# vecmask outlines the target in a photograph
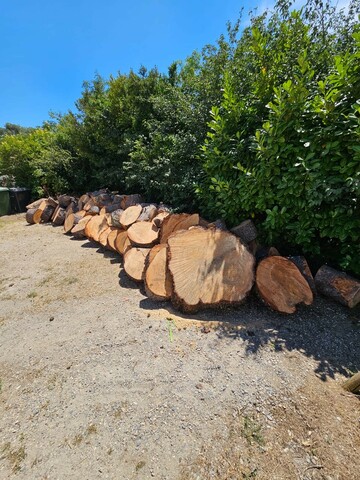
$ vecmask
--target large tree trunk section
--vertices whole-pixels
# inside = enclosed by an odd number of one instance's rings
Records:
[[[122,224],[121,226],[120,220],[121,216],[124,211],[123,209],[117,209],[111,213],[111,222],[110,220],[111,226],[117,227],[115,228],[123,229]]]
[[[107,247],[111,250],[116,251],[115,244],[115,242],[116,238],[120,231],[119,229],[114,227],[109,227],[111,228],[111,232],[109,234],[107,238]]]
[[[142,209],[141,205],[135,205],[129,207],[121,213],[120,222],[121,226],[126,229],[136,222],[142,210]]]
[[[172,276],[173,284],[172,302],[186,312],[193,312],[202,307],[212,307],[224,304],[240,304],[250,291],[254,282],[254,258],[238,238],[228,232],[213,229],[208,230],[198,227],[190,230],[177,232],[168,238],[169,252],[169,269]]]
[[[295,264],[286,258],[279,256],[271,256],[261,261],[257,267],[256,278],[256,283],[259,294],[266,304],[276,311],[284,313],[294,313],[296,310],[296,304],[303,303],[310,305],[313,301],[313,295],[309,285]]]
[[[324,265],[318,271],[315,277],[315,282],[317,290],[324,295],[329,297],[338,302],[350,308],[355,307],[360,301],[360,282],[354,278],[342,272],[340,272],[328,266]]]
[[[29,208],[26,213],[26,216],[25,216],[27,223],[31,224],[35,224],[35,222],[33,218],[35,213],[37,210],[37,208]]]
[[[71,234],[75,236],[77,238],[86,238],[85,232],[85,228],[87,224],[92,218],[91,216],[84,216],[71,230]]]
[[[231,232],[240,238],[243,243],[248,244],[257,238],[257,230],[252,220],[249,219],[242,222],[242,223],[235,227],[231,229]]]
[[[144,206],[140,215],[137,220],[137,222],[144,221],[148,221],[146,222],[152,221],[154,217],[156,217],[158,210],[156,206],[152,204]]]
[[[173,214],[168,216],[163,220],[161,228],[160,239],[160,243],[166,243],[170,235],[176,231],[181,230],[186,230],[192,226],[197,226],[199,223],[199,215],[197,214],[192,215],[184,213],[180,214]]]
[[[290,262],[291,261],[296,265],[308,283],[314,297],[315,297],[317,293],[314,279],[306,259],[302,256],[293,256],[289,257]]]
[[[121,230],[118,234],[115,240],[115,248],[118,253],[122,255],[124,255],[129,248],[131,248],[131,243],[128,237],[127,232],[126,230]]]
[[[106,213],[105,215],[101,215],[93,216],[91,220],[87,224],[85,228],[85,235],[86,235],[88,239],[93,240],[97,242],[99,242],[99,238],[102,232],[108,228],[107,219]]]
[[[150,251],[150,248],[139,248],[135,247],[128,250],[124,255],[124,269],[127,275],[133,280],[137,282],[143,281],[144,277],[145,267],[146,263],[146,259]]]
[[[150,247],[158,242],[159,234],[159,229],[152,222],[144,221],[142,222],[137,222],[131,225],[128,230],[128,237],[132,244],[136,246],[145,247]]]
[[[343,387],[344,389],[353,393],[360,393],[360,372],[358,372],[358,373],[354,375],[343,384]]]
[[[64,224],[65,220],[65,208],[60,207],[60,205],[59,204],[57,208],[56,208],[52,217],[52,223],[57,226],[60,226]]]
[[[137,194],[133,194],[131,195],[124,195],[121,202],[121,208],[125,210],[126,209],[130,207],[134,206],[143,202],[141,195]]]
[[[167,300],[171,298],[172,290],[172,281],[170,273],[167,267],[167,250],[168,248],[166,244],[163,244],[154,246],[148,256],[148,265],[145,274],[145,287],[148,297],[154,300]]]

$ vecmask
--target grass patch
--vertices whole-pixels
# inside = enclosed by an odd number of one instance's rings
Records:
[[[265,441],[261,431],[262,427],[252,418],[248,416],[245,416],[243,426],[241,433],[244,439],[245,438],[249,445],[258,444],[256,445],[263,446],[265,443]]]
[[[136,473],[137,472],[145,466],[146,462],[145,461],[141,461],[137,463],[135,469],[136,469]]]
[[[21,468],[21,464],[24,460],[27,454],[26,453],[25,448],[22,444],[18,449],[13,449],[11,448],[11,444],[12,443],[9,442],[5,443],[2,449],[3,456],[7,459],[11,466],[13,473],[17,473]]]
[[[30,292],[27,296],[27,298],[35,298],[37,296],[37,292],[35,291]]]

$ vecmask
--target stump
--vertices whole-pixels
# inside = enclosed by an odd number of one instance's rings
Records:
[[[168,266],[172,277],[173,285],[172,300],[175,306],[186,312],[193,312],[198,310],[202,307],[212,307],[224,304],[241,304],[251,289],[254,282],[254,265],[255,261],[253,256],[240,241],[239,239],[230,233],[215,229],[206,230],[200,227],[195,227],[190,230],[176,232],[168,238],[169,252],[169,261]]]
[[[295,264],[288,259],[280,256],[270,256],[261,261],[257,267],[256,276],[256,285],[260,296],[266,304],[276,311],[284,313],[295,313],[297,304],[304,303],[309,306],[313,301],[313,295],[309,285]]]

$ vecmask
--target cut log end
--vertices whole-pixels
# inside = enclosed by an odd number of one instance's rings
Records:
[[[241,304],[251,289],[254,281],[254,257],[238,239],[230,233],[214,229],[206,230],[200,227],[195,227],[190,230],[176,232],[168,238],[169,252],[169,270],[172,276],[173,288],[172,301],[177,307],[186,312],[194,312],[202,308],[215,307],[224,304]]]
[[[280,256],[272,256],[266,258],[258,264],[256,275],[256,285],[260,296],[266,304],[276,311],[283,313],[294,313],[298,304],[303,303],[309,306],[313,301],[313,295],[309,285],[295,264],[288,259]]]
[[[144,276],[146,263],[146,259],[150,251],[150,248],[137,248],[135,247],[128,250],[124,255],[124,269],[127,275],[133,280],[137,282],[141,282],[144,280]]]

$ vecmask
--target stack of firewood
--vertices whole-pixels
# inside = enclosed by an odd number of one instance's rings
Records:
[[[257,292],[264,302],[277,312],[294,313],[298,304],[310,305],[317,291],[329,296],[343,304],[353,308],[360,300],[360,282],[327,266],[321,267],[314,279],[304,256],[283,258],[274,247],[265,248],[258,245],[256,228],[252,220],[246,220],[229,232],[221,221],[210,223],[201,218],[198,214],[174,213],[166,205],[146,204],[139,195],[117,195],[105,189],[85,194],[78,198],[67,195],[39,200],[29,205],[25,220],[30,224],[51,222],[55,225],[63,225],[64,232],[78,238],[87,238],[123,255],[123,266],[127,275],[136,282],[144,282],[147,295],[154,300],[171,300],[176,307],[185,312],[195,312],[202,308],[224,305],[236,305],[242,303],[255,285]]]

